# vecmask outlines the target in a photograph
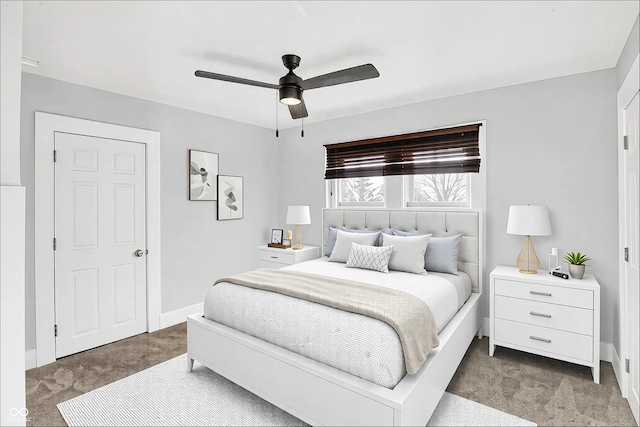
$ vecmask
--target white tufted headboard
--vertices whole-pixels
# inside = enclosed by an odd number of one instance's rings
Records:
[[[482,293],[482,275],[481,266],[482,254],[480,249],[482,244],[480,211],[430,211],[405,209],[397,210],[377,209],[373,210],[353,209],[323,209],[323,241],[322,254],[324,251],[329,227],[371,230],[392,229],[430,234],[436,237],[450,236],[459,234],[463,235],[460,245],[458,260],[458,269],[470,275],[472,286],[472,292]]]

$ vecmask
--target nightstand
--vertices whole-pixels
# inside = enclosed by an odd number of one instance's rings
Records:
[[[592,274],[586,274],[582,280],[572,279],[567,280],[550,275],[547,271],[540,271],[536,274],[521,274],[516,267],[497,266],[490,275],[490,338],[489,355],[493,356],[496,346],[501,346],[549,357],[591,367],[594,381],[599,384],[600,380],[600,286]]]
[[[319,257],[319,247],[313,246],[305,246],[300,250],[273,248],[264,245],[259,247],[259,255],[258,253],[259,265],[262,268],[280,268],[297,263],[314,259]]]

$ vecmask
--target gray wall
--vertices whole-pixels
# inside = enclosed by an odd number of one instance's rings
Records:
[[[629,36],[620,56],[616,66],[618,89],[621,87],[635,59],[640,51],[640,14],[637,18]]]
[[[21,172],[23,185],[27,186],[26,350],[35,349],[34,224],[34,112],[39,111],[157,131],[161,132],[161,180],[162,313],[202,302],[207,291],[216,277],[257,268],[257,246],[267,242],[272,228],[277,224],[277,203],[273,196],[277,193],[278,171],[271,166],[277,161],[276,141],[271,130],[99,90],[23,73],[22,85],[21,136]],[[188,148],[220,153],[220,174],[244,176],[245,215],[243,220],[216,221],[216,202],[188,201]]]
[[[612,69],[514,86],[414,104],[305,126],[305,138],[300,138],[299,129],[288,129],[281,134],[283,142],[278,146],[282,163],[287,165],[288,174],[280,176],[279,222],[283,228],[287,204],[309,204],[312,211],[312,225],[305,226],[305,243],[321,245],[321,210],[325,206],[324,157],[323,144],[415,131],[486,119],[487,147],[482,159],[487,175],[486,243],[485,312],[487,317],[488,273],[498,264],[513,265],[523,243],[523,237],[505,234],[509,205],[529,203],[549,205],[553,236],[532,238],[543,267],[547,268],[547,255],[552,247],[560,247],[560,252],[579,251],[586,253],[593,259],[587,272],[595,274],[602,288],[602,310],[601,330],[603,342],[612,343],[614,323],[613,315],[618,296],[617,243],[618,239],[617,210],[616,94],[617,90],[616,72]]]

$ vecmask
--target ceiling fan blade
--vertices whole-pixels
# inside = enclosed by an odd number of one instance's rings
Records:
[[[256,81],[237,77],[231,76],[215,73],[199,70],[195,71],[195,76],[236,83],[254,86],[267,88],[272,89],[278,89],[281,87],[278,85]]]
[[[294,105],[289,105],[289,110],[293,119],[297,119],[301,118],[308,117],[308,113],[303,99],[300,104]]]
[[[376,68],[371,64],[366,64],[364,65],[358,66],[322,75],[304,80],[298,84],[303,90],[307,90],[352,82],[374,78],[376,78],[380,75]]]

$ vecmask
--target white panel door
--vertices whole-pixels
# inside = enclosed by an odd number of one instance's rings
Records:
[[[55,137],[56,162],[55,167],[55,311],[57,332],[56,343],[56,358],[61,357],[146,332],[145,187],[145,144],[56,132]]]
[[[628,261],[624,263],[624,276],[627,297],[626,301],[627,337],[626,335],[627,352],[630,368],[630,376],[627,382],[627,397],[637,423],[638,422],[640,407],[640,346],[639,291],[640,283],[639,224],[640,220],[639,205],[639,181],[640,143],[639,126],[640,96],[638,92],[624,112],[625,135],[627,135],[628,149],[624,151],[624,167],[625,195],[624,200],[625,212],[624,216],[625,226],[625,245],[628,249]]]

